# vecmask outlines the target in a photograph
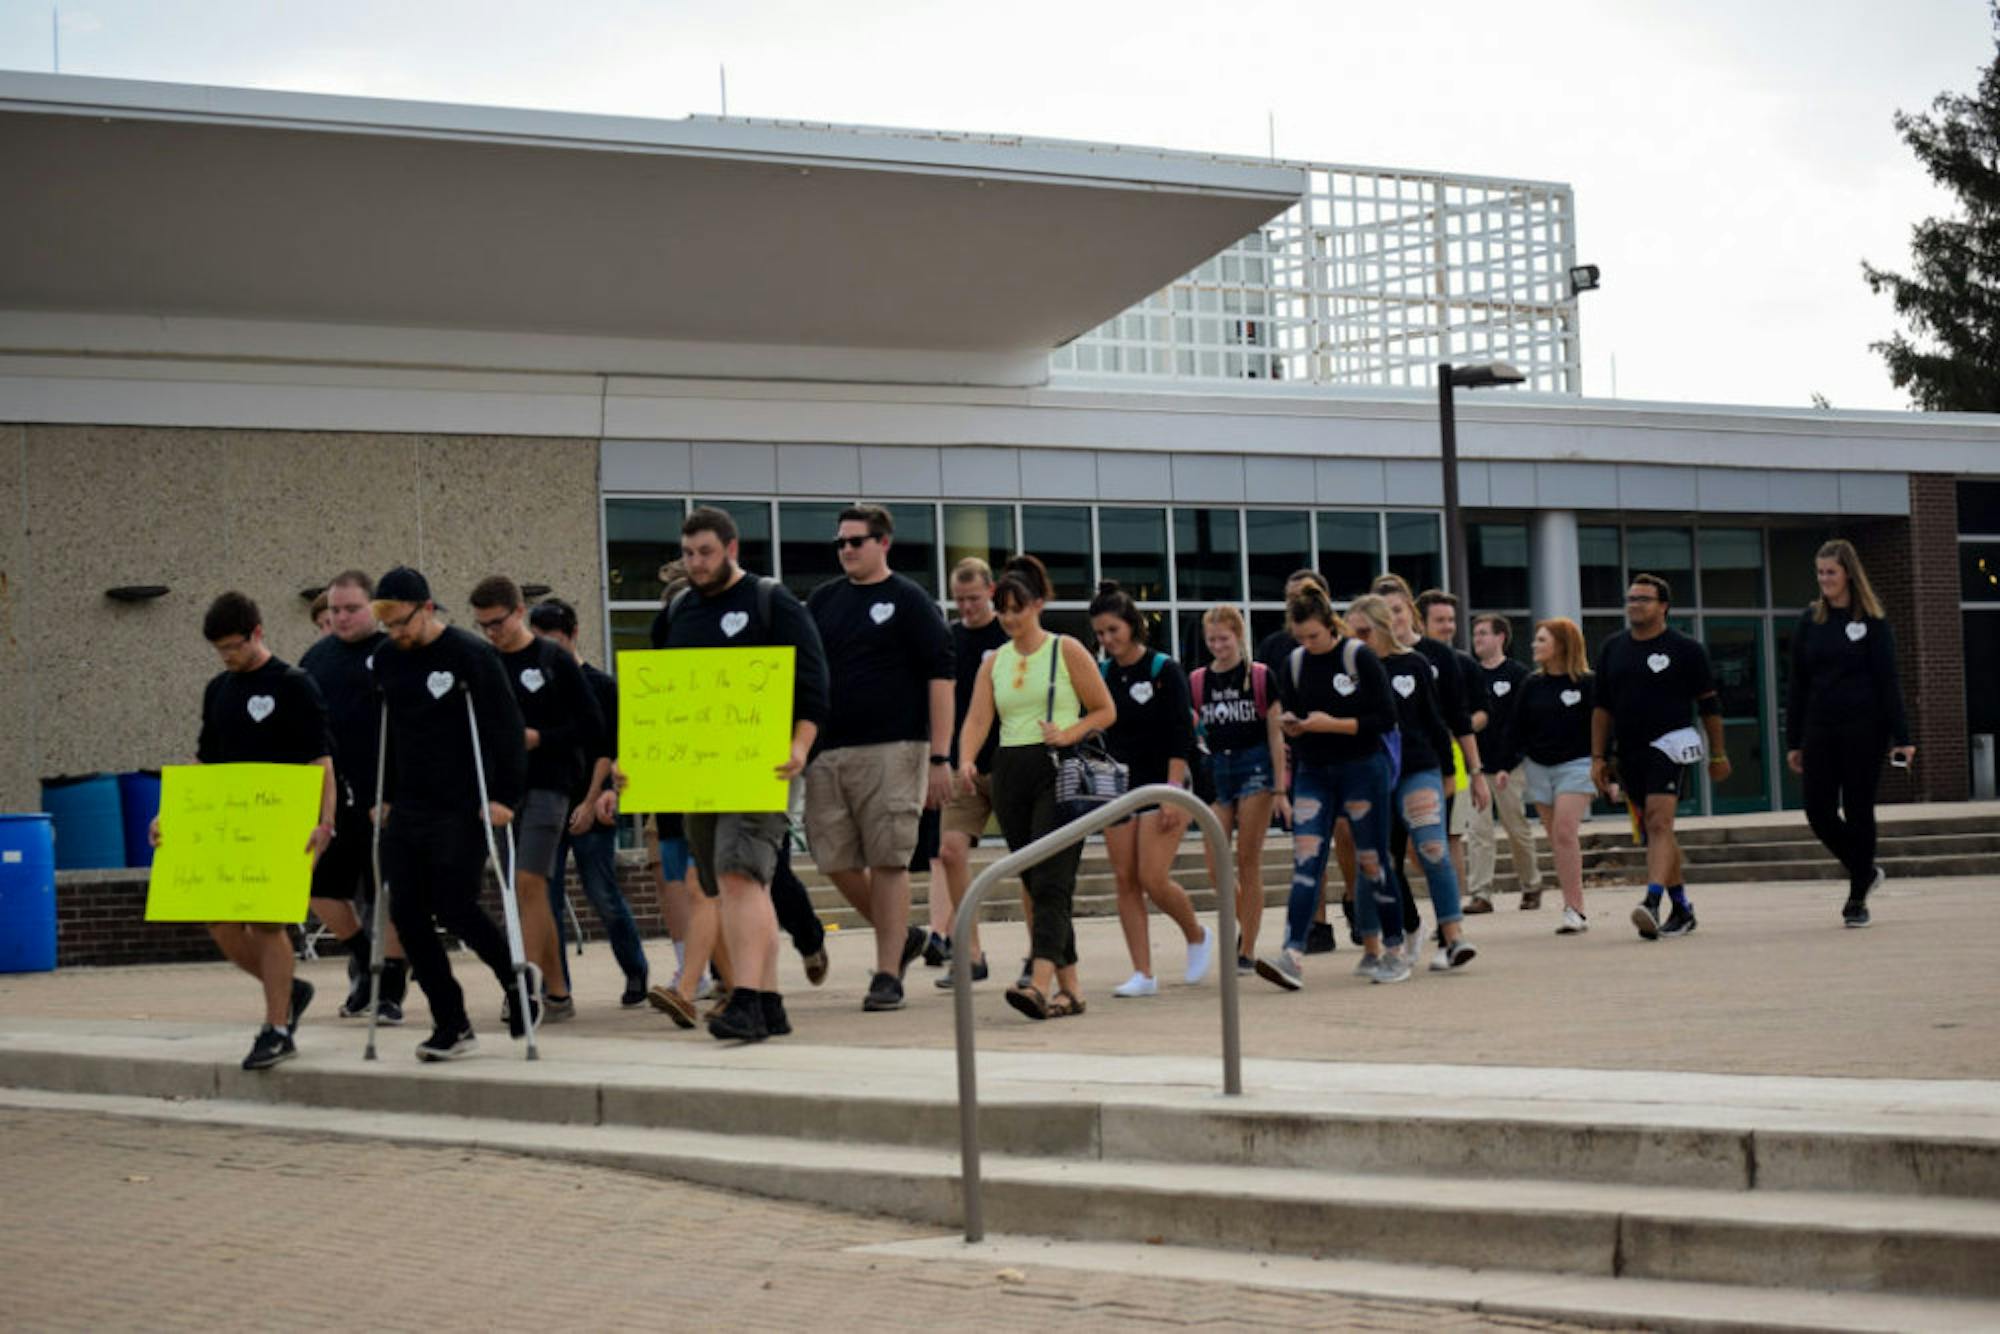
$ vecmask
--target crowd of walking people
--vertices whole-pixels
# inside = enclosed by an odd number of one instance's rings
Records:
[[[1466,918],[1493,911],[1499,834],[1505,832],[1523,910],[1539,909],[1544,882],[1528,817],[1543,826],[1562,900],[1557,936],[1588,932],[1579,831],[1598,799],[1628,803],[1646,848],[1647,886],[1630,919],[1642,940],[1680,939],[1696,929],[1674,822],[1698,766],[1719,782],[1731,772],[1717,691],[1703,644],[1668,625],[1674,591],[1664,577],[1637,572],[1626,591],[1626,627],[1591,653],[1575,620],[1539,620],[1520,663],[1508,617],[1475,615],[1469,654],[1454,647],[1460,601],[1384,573],[1363,590],[1334,590],[1310,568],[1287,580],[1284,629],[1252,648],[1242,611],[1219,604],[1200,619],[1205,662],[1190,672],[1151,642],[1153,622],[1130,592],[1106,582],[1088,605],[1092,645],[1044,625],[1052,579],[1034,554],[960,561],[949,575],[956,621],[891,564],[895,523],[886,508],[847,507],[832,537],[843,572],[801,601],[774,579],[743,570],[732,516],[707,506],[687,515],[650,638],[655,649],[788,646],[795,661],[789,743],[772,772],[794,786],[809,856],[875,932],[865,1012],[902,1009],[911,963],[949,959],[951,917],[971,882],[971,853],[992,826],[1017,850],[1062,824],[1054,758],[1096,736],[1137,786],[1197,788],[1233,841],[1238,938],[1219,942],[1174,874],[1189,820],[1178,803],[1146,808],[1103,832],[1130,974],[1107,995],[1133,1001],[1160,993],[1149,918],[1155,908],[1182,934],[1181,983],[1200,984],[1226,946],[1238,971],[1298,992],[1310,957],[1334,951],[1333,906],[1360,952],[1352,975],[1372,985],[1404,983],[1420,970],[1454,974],[1479,957]],[[813,986],[828,972],[824,930],[791,863],[793,822],[787,810],[653,815],[675,974],[659,984],[614,870],[620,799],[616,682],[578,653],[576,610],[555,598],[531,606],[511,578],[486,577],[466,597],[478,635],[447,623],[422,572],[401,566],[376,579],[352,569],[332,579],[312,610],[323,635],[293,668],[271,654],[256,604],[237,592],[216,599],[202,627],[224,668],[204,693],[197,760],[314,763],[326,772],[310,907],[350,955],[350,987],[339,1014],[401,1024],[409,977],[425,992],[434,1028],[418,1058],[452,1061],[477,1049],[474,1024],[437,928],[463,941],[501,986],[501,1020],[516,1038],[576,1014],[562,947],[565,868],[571,856],[625,979],[620,1006],[654,1006],[677,1026],[749,1043],[791,1032],[779,982],[779,937],[789,937]],[[1890,626],[1850,543],[1831,541],[1817,555],[1819,593],[1794,639],[1786,743],[1813,829],[1848,872],[1845,925],[1864,926],[1878,885],[1873,807],[1883,764],[1912,761]],[[1074,844],[1023,874],[1027,953],[1004,1002],[1032,1021],[1086,1012],[1073,917],[1082,846]],[[245,1068],[288,1060],[314,988],[294,975],[284,923],[216,923],[210,929],[226,957],[260,981],[266,1012]],[[1264,930],[1263,846],[1273,827],[1289,828],[1293,863],[1281,930]],[[505,932],[479,905],[489,864],[509,888]],[[929,872],[928,925],[911,921],[912,876]],[[991,975],[980,931],[965,941],[975,984]]]

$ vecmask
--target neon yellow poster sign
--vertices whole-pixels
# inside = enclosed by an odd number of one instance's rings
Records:
[[[619,701],[618,763],[627,781],[619,805],[626,812],[765,812],[786,810],[789,784],[774,773],[790,756],[795,654],[792,646],[624,651],[617,654]]]

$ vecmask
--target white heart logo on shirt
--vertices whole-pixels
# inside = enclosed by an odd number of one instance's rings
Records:
[[[1356,688],[1356,683],[1344,673],[1335,674],[1332,683],[1335,691],[1343,697],[1352,695]]]
[[[434,699],[441,699],[454,687],[455,679],[452,673],[443,671],[429,673],[426,684]]]
[[[370,671],[374,670],[375,660],[374,655],[372,652],[364,661],[365,667]]]
[[[1441,672],[1438,666],[1434,664],[1429,664],[1434,681],[1440,678]]]
[[[721,627],[726,637],[734,638],[747,626],[749,618],[747,613],[740,611],[734,611],[725,614],[721,619]]]
[[[249,698],[246,706],[249,716],[256,722],[261,723],[275,711],[275,700],[270,695],[256,695]]]
[[[1582,696],[1580,690],[1563,690],[1558,697],[1565,707],[1573,707],[1580,703]]]
[[[1664,671],[1671,663],[1670,657],[1662,653],[1656,653],[1649,656],[1646,661],[1650,670],[1657,674]]]
[[[1845,628],[1846,637],[1852,642],[1858,642],[1867,634],[1867,627],[1865,622],[1855,621],[1850,621]]]
[[[1416,689],[1415,677],[1407,675],[1398,675],[1392,679],[1392,686],[1399,695],[1405,699],[1410,698]]]
[[[1154,693],[1152,683],[1148,681],[1133,682],[1128,692],[1133,700],[1142,705],[1150,701]]]
[[[1493,695],[1497,698],[1503,698],[1511,692],[1511,683],[1505,680],[1498,680],[1493,683],[1491,689]]]
[[[869,613],[873,622],[878,625],[884,624],[894,616],[896,609],[895,604],[888,602],[879,602],[872,605]]]
[[[523,686],[531,693],[538,692],[545,684],[545,676],[538,668],[528,668],[521,672],[520,679]]]

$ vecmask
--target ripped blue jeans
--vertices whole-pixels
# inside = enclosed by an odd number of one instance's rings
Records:
[[[1388,874],[1389,785],[1387,757],[1379,751],[1365,759],[1330,765],[1297,764],[1294,769],[1293,820],[1294,867],[1288,903],[1286,947],[1304,952],[1315,912],[1321,879],[1332,847],[1332,830],[1337,819],[1348,819],[1356,849],[1357,879],[1355,894],[1359,928],[1363,935],[1381,934],[1383,920],[1393,920],[1400,934],[1401,912],[1399,896]]]
[[[1390,835],[1390,865],[1400,878],[1408,845],[1414,838],[1436,921],[1439,926],[1461,921],[1463,916],[1457,872],[1450,856],[1447,833],[1447,807],[1441,770],[1433,769],[1404,775],[1394,791],[1395,812]],[[1402,920],[1398,906],[1396,935],[1400,939]],[[1460,800],[1470,800],[1470,793],[1459,793]],[[1399,884],[1397,897],[1400,906],[1401,896]]]

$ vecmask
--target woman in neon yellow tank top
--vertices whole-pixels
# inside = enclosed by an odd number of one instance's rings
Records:
[[[1010,850],[1016,850],[1056,828],[1055,771],[1049,748],[1068,746],[1116,721],[1116,709],[1090,652],[1078,641],[1044,631],[1039,618],[1051,588],[1046,569],[1034,556],[1020,555],[1004,564],[992,600],[1009,640],[982,664],[960,736],[961,784],[973,782],[974,762],[997,718],[1001,737],[991,770],[992,803]],[[1072,918],[1075,882],[1082,851],[1080,843],[1028,870],[1023,876],[1031,903],[1031,977],[1007,990],[1007,1003],[1031,1019],[1062,1017],[1083,1012]]]

